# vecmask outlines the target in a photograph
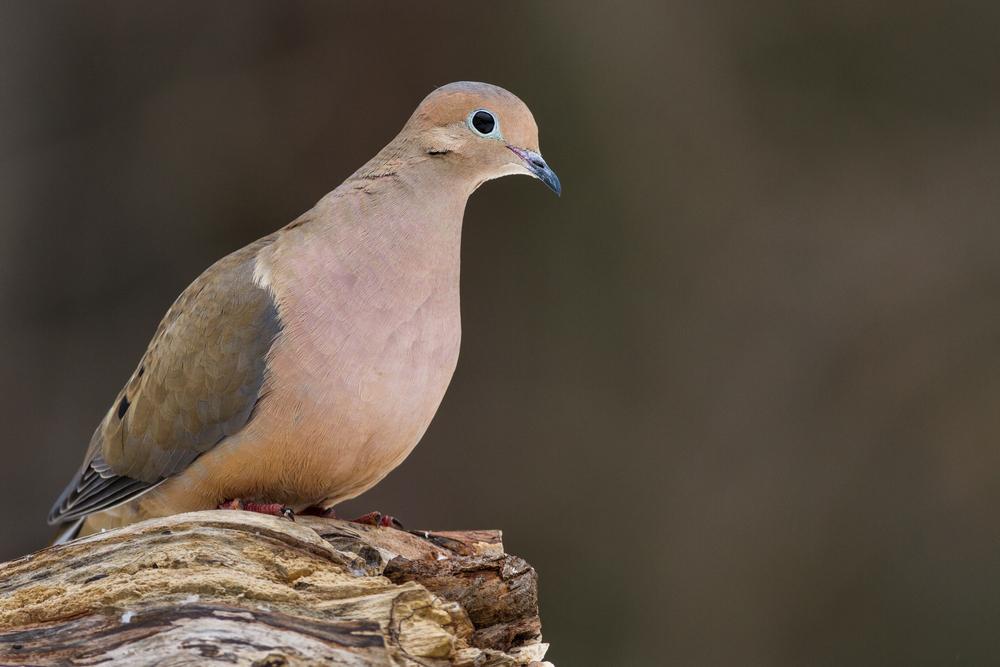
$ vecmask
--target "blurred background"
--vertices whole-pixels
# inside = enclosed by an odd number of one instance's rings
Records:
[[[557,665],[743,665],[982,664],[1000,659],[1000,238],[999,3],[758,1],[614,3],[136,2],[91,1],[0,4],[0,441],[0,559],[34,551],[52,536],[44,515],[81,460],[87,442],[174,297],[213,260],[291,221],[387,143],[431,88],[458,79],[484,80],[506,86],[530,104],[540,125],[542,150],[565,184],[562,200],[527,178],[489,183],[470,200],[463,236],[463,357],[441,411],[418,449],[383,483],[342,510],[391,512],[413,528],[504,528],[507,549],[528,559],[540,572],[543,631]]]

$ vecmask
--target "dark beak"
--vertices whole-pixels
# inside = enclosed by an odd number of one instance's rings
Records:
[[[561,196],[561,184],[559,178],[555,173],[547,164],[540,154],[529,150],[523,149],[508,145],[508,148],[522,159],[527,167],[533,175],[547,185],[557,196]]]

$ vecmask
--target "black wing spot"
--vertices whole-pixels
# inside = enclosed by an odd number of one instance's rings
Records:
[[[123,396],[117,410],[117,415],[120,421],[122,419],[130,406],[130,402],[128,400],[126,396]]]
[[[144,373],[144,366],[140,366],[139,370],[138,371],[137,377],[142,377]]]

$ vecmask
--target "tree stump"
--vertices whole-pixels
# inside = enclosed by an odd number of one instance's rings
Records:
[[[189,665],[252,665],[258,667],[306,665],[444,665],[475,666],[540,665],[548,645],[541,643],[536,571],[521,558],[504,554],[500,531],[429,532],[370,527],[332,519],[297,516],[295,521],[239,511],[206,511],[155,519],[42,550],[0,565],[0,665]]]

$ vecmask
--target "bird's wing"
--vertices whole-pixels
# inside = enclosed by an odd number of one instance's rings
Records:
[[[244,427],[261,397],[267,370],[266,356],[282,327],[271,291],[255,283],[253,275],[256,254],[272,240],[270,236],[224,258],[205,271],[177,299],[162,320],[139,365],[93,435],[83,465],[51,509],[49,523],[68,521],[124,503],[187,467],[195,458]]]

